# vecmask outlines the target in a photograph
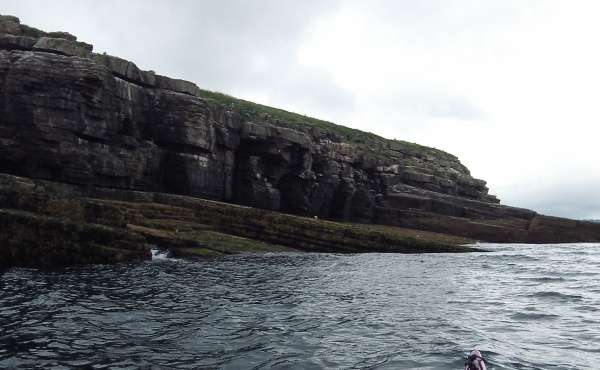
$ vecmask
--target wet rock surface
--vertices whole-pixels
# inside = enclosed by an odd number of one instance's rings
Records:
[[[47,33],[22,25],[16,17],[0,16],[0,172],[34,180],[69,184],[88,197],[102,189],[175,194],[237,204],[297,215],[348,222],[373,223],[450,233],[487,241],[539,243],[600,240],[600,225],[542,216],[532,211],[501,205],[496,197],[489,194],[485,181],[474,178],[455,156],[438,150],[400,141],[388,140],[371,135],[367,139],[351,140],[338,132],[309,123],[284,121],[266,114],[250,114],[241,106],[223,104],[200,96],[200,89],[192,83],[157,75],[151,71],[142,71],[133,63],[116,57],[92,53],[93,47],[64,32]]]

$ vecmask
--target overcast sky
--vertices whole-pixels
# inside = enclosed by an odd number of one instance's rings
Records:
[[[599,124],[600,120],[600,1],[468,0],[75,0],[0,0],[0,13],[18,16],[22,23],[47,31],[66,31],[91,44],[98,53],[105,52],[134,62],[138,67],[171,77],[191,81],[203,88],[368,131],[390,139],[404,140],[441,149],[457,156],[476,178],[483,179],[502,204],[531,209],[543,214],[579,219],[600,218]]]

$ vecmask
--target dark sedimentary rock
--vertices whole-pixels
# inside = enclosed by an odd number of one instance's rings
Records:
[[[198,87],[190,82],[172,79],[139,69],[133,63],[114,57],[92,53],[92,47],[65,33],[34,35],[14,17],[0,17],[0,172],[34,179],[68,183],[92,193],[94,188],[104,188],[171,193],[240,204],[299,215],[355,222],[378,223],[440,231],[491,241],[547,242],[600,240],[600,228],[583,223],[540,216],[534,212],[500,205],[497,198],[489,194],[484,181],[473,178],[455,156],[438,150],[375,137],[363,142],[348,142],[341,134],[310,124],[285,122],[266,115],[250,115],[242,108],[220,104],[212,100],[200,98]]]

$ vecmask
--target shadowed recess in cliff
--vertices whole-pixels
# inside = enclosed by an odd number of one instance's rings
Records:
[[[92,47],[67,34],[39,32],[20,24],[18,18],[1,16],[0,24],[0,171],[36,180],[71,184],[91,195],[97,189],[169,193],[238,204],[297,215],[349,222],[374,223],[444,232],[491,241],[577,241],[600,240],[598,225],[570,228],[560,221],[542,222],[535,212],[501,205],[496,197],[489,194],[485,181],[473,178],[456,157],[442,151],[396,140],[390,140],[327,122],[201,90],[191,82],[176,80],[139,69],[134,63],[112,56],[95,54]],[[531,228],[542,224],[553,225],[547,237]]]

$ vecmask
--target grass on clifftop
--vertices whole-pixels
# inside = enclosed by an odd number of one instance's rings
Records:
[[[243,111],[247,118],[253,119],[257,117],[262,113],[289,123],[306,124],[315,126],[330,130],[350,141],[370,138],[373,139],[382,139],[378,136],[371,133],[367,133],[354,129],[335,124],[331,122],[326,121],[268,106],[236,98],[224,93],[210,91],[200,89],[200,97],[213,100],[223,105],[233,106]]]
[[[399,145],[412,151],[422,153],[446,153],[438,149],[425,146],[400,140],[390,140],[369,132],[366,132],[340,125],[327,121],[287,111],[282,109],[271,107],[237,98],[224,93],[210,91],[200,89],[200,98],[209,99],[226,106],[231,106],[243,111],[247,119],[255,119],[262,114],[290,123],[315,126],[336,133],[346,142],[362,146],[368,143],[378,143],[390,141],[394,142]]]
[[[77,38],[67,32],[60,31],[48,32],[23,24],[21,24],[17,17],[6,15],[0,15],[0,23],[8,21],[9,22],[14,22],[18,24],[18,31],[15,35],[20,36],[30,37],[35,39],[39,39],[43,37],[56,38],[63,38],[72,41],[76,41]]]
[[[378,153],[388,141],[394,142],[397,146],[405,148],[410,152],[437,154],[446,152],[437,149],[401,140],[387,139],[372,133],[359,130],[340,125],[324,120],[318,119],[276,108],[236,98],[227,94],[200,89],[199,97],[213,100],[223,105],[235,107],[241,111],[250,119],[255,119],[262,114],[267,115],[288,123],[314,126],[331,131],[339,135],[343,141],[354,144],[365,149],[367,154],[378,157]],[[67,32],[47,32],[19,23],[18,35],[37,39],[44,37],[67,39],[82,46],[92,46],[77,41],[77,37]],[[20,21],[15,17],[0,14],[0,22],[7,21]]]

